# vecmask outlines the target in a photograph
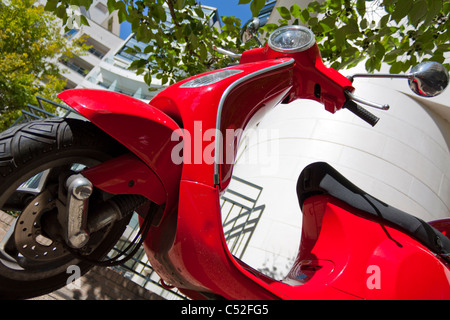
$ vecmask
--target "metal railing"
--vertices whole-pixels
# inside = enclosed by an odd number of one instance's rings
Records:
[[[55,107],[58,114],[61,114],[58,116],[65,118],[70,114],[76,112],[68,107],[64,105],[60,104],[48,99],[36,95],[38,106],[30,105],[32,104],[27,104],[25,108],[21,110],[21,115],[11,126],[11,127],[16,125],[20,123],[24,123],[33,120],[47,118],[52,118],[57,116],[55,113],[47,110],[44,104],[44,102],[49,104]]]
[[[232,185],[221,198],[221,207],[223,228],[226,242],[231,253],[238,259],[242,259],[259,221],[266,205],[255,206],[262,192],[263,188],[238,177],[232,177]],[[245,190],[245,194],[241,191]]]

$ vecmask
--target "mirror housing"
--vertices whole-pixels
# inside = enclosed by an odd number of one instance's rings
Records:
[[[449,82],[449,74],[445,67],[441,64],[436,62],[428,61],[419,64],[411,69],[410,77],[408,78],[408,82],[410,87],[413,92],[420,96],[427,97],[433,97],[438,95],[444,91],[447,86]]]
[[[249,41],[254,38],[256,39],[259,44],[260,44],[260,42],[257,36],[257,33],[260,27],[260,19],[256,17],[252,18],[254,19],[248,21],[243,27],[241,30],[240,37],[242,42],[245,43]]]

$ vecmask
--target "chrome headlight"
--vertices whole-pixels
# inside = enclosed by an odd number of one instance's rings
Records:
[[[280,52],[287,53],[300,52],[306,50],[310,48],[314,45],[315,41],[315,37],[311,30],[305,27],[296,25],[294,26],[288,26],[282,27],[274,31],[269,38],[268,45],[274,50]]]

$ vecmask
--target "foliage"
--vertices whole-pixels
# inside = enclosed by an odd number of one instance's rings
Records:
[[[324,60],[336,70],[354,66],[363,61],[368,72],[380,69],[383,62],[389,64],[393,73],[407,71],[411,66],[424,59],[430,59],[444,63],[444,54],[450,50],[449,15],[450,3],[445,0],[315,0],[302,9],[297,3],[289,7],[276,7],[282,18],[277,23],[266,25],[263,30],[270,32],[281,25],[290,24],[307,24],[316,35]],[[142,51],[150,54],[148,59],[141,59],[133,62],[130,67],[138,74],[143,74],[147,84],[151,83],[152,75],[161,80],[163,84],[171,84],[189,76],[228,65],[232,60],[214,51],[213,46],[222,47],[237,53],[249,48],[251,44],[240,44],[239,33],[242,21],[234,17],[222,17],[224,24],[220,31],[210,27],[196,0],[108,0],[107,4],[110,12],[117,10],[120,21],[129,21],[138,41],[148,44]],[[91,7],[92,0],[48,0],[46,9],[53,12],[66,23],[73,21],[74,17],[67,14],[67,9],[73,6]],[[254,16],[265,6],[266,0],[239,0],[239,4],[249,4]],[[140,48],[132,48],[130,53],[139,52]],[[87,20],[82,18],[81,23],[87,24]]]
[[[51,99],[55,99],[57,94],[64,88],[65,82],[60,77],[55,57],[60,54],[71,55],[74,49],[59,32],[60,28],[56,26],[55,18],[44,11],[43,7],[33,5],[34,0],[0,0],[0,126],[0,130],[6,129],[18,117],[20,110],[28,104],[36,104],[35,96],[39,95]]]
[[[354,66],[365,60],[365,67],[368,72],[380,70],[382,62],[390,65],[390,72],[395,73],[406,72],[412,66],[423,60],[433,60],[441,63],[445,63],[445,54],[450,51],[450,35],[449,26],[450,2],[443,0],[378,0],[374,1],[356,0],[324,0],[313,1],[303,8],[294,3],[290,8],[282,7],[276,7],[282,18],[275,24],[265,25],[264,30],[270,32],[280,25],[291,24],[305,24],[315,33],[323,57],[334,69],[341,69]],[[240,0],[241,3],[256,2],[261,5],[259,0]],[[450,67],[447,62],[446,67]]]
[[[240,25],[240,20],[234,17],[222,17],[224,24],[220,30],[211,27],[206,16],[195,0],[108,0],[107,5],[110,12],[117,10],[120,23],[127,20],[131,25],[132,32],[136,34],[136,40],[146,44],[143,53],[151,53],[148,59],[138,59],[131,64],[130,69],[135,70],[137,74],[143,74],[145,82],[150,85],[153,76],[161,80],[162,84],[171,84],[189,76],[225,66],[232,62],[230,58],[218,53],[213,50],[213,46],[221,47],[241,51],[250,46],[241,46],[239,39]],[[73,17],[67,15],[67,9],[74,5],[89,8],[93,0],[49,0],[46,9],[55,13],[62,19],[64,23],[70,22]],[[140,48],[130,48],[130,53],[140,52]],[[81,23],[88,24],[85,19]]]

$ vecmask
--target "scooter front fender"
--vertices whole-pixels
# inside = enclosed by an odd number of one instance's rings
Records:
[[[151,169],[160,180],[168,197],[177,199],[182,166],[172,161],[171,154],[173,147],[178,144],[181,139],[170,139],[175,135],[182,132],[174,120],[158,109],[149,104],[122,94],[105,90],[85,89],[73,89],[62,92],[57,96],[63,101],[106,133],[126,147]]]

